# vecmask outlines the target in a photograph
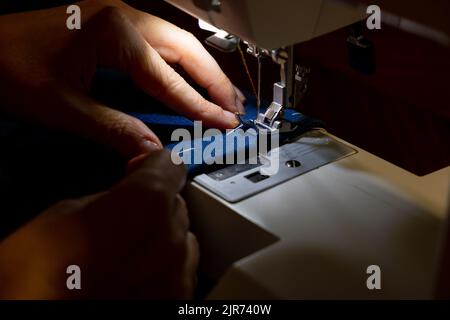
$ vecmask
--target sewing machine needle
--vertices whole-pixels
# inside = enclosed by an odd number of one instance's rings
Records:
[[[257,61],[258,65],[258,69],[257,88],[257,109],[256,118],[257,118],[260,112],[261,96],[261,58],[258,54]]]

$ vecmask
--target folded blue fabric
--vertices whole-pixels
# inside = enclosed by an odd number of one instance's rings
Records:
[[[188,171],[191,175],[211,170],[221,161],[213,161],[219,159],[225,159],[230,156],[236,157],[237,153],[244,148],[246,152],[258,143],[257,136],[247,135],[244,145],[240,145],[233,143],[233,139],[237,134],[237,132],[231,132],[227,135],[223,131],[220,136],[210,136],[199,139],[194,139],[187,141],[171,141],[166,139],[165,147],[170,150],[177,148],[177,153],[184,159],[189,159],[187,166]],[[133,112],[129,113],[139,119],[152,128],[157,127],[161,135],[161,130],[165,131],[166,136],[170,136],[174,129],[183,128],[189,130],[192,136],[194,132],[194,122],[180,115],[152,112],[153,113]],[[315,118],[308,117],[293,109],[286,109],[284,117],[288,121],[295,125],[296,129],[288,134],[280,134],[280,145],[287,140],[306,132],[314,128],[323,128],[323,123]],[[247,123],[256,118],[257,109],[256,106],[256,100],[254,96],[246,94],[247,100],[245,104],[246,115],[240,117],[244,126],[240,129],[248,129]],[[214,148],[211,156],[202,156],[202,159],[198,159],[198,155],[204,152],[196,152],[200,148],[204,150],[213,143],[222,147]],[[268,107],[268,103],[264,103],[261,108],[262,112]],[[217,139],[223,143],[217,143]],[[205,130],[209,128],[202,128]]]

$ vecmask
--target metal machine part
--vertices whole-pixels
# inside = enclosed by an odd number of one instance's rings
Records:
[[[202,174],[195,177],[194,181],[227,201],[231,203],[237,202],[298,176],[337,160],[355,153],[355,150],[323,133],[321,130],[314,130],[305,134],[298,140],[292,143],[286,144],[270,152],[268,156],[263,158],[260,155],[256,165],[234,165],[226,167],[208,174]],[[272,171],[264,169],[273,164],[266,161],[277,161],[278,170]]]
[[[261,128],[272,131],[282,129],[289,130],[291,126],[283,126],[283,107],[295,107],[298,103],[300,98],[303,97],[306,87],[304,84],[307,78],[307,73],[300,74],[300,70],[305,70],[297,65],[294,66],[293,57],[294,48],[292,46],[273,50],[269,50],[261,48],[251,43],[244,41],[247,46],[247,53],[257,58],[258,62],[257,99],[257,115],[254,123]],[[268,55],[274,62],[280,66],[280,81],[273,84],[273,101],[264,114],[260,113],[261,93],[261,59]],[[230,34],[223,30],[219,30],[203,21],[199,21],[199,27],[216,33],[206,39],[206,44],[223,52],[234,52],[239,45],[240,39],[235,36]],[[296,90],[300,87],[301,83],[302,90]],[[301,96],[295,92],[302,92]],[[297,71],[294,77],[294,69]]]
[[[296,69],[294,83],[294,99],[295,103],[294,108],[298,108],[298,103],[302,100],[308,88],[308,84],[309,76],[311,71],[309,67],[305,67],[297,65],[296,64]]]
[[[292,129],[288,122],[284,121],[283,116],[283,108],[295,108],[306,93],[309,70],[294,63],[294,47],[290,46],[273,49],[267,49],[245,40],[243,41],[247,46],[247,53],[258,59],[257,104],[257,115],[254,121],[256,125],[262,129],[273,131],[278,130],[288,131]],[[273,99],[271,104],[268,108],[265,113],[260,113],[261,91],[261,59],[265,57],[270,57],[272,61],[280,66],[280,81],[273,84]],[[213,32],[215,33],[206,39],[206,44],[223,52],[232,52],[237,49],[241,40],[238,37],[216,27],[202,20],[199,20],[199,28]],[[220,7],[221,3],[204,1],[200,5],[204,8]]]
[[[301,67],[294,63],[294,46],[272,50],[268,50],[259,48],[252,44],[247,43],[248,47],[248,53],[258,58],[259,65],[258,74],[258,98],[260,87],[260,60],[262,56],[270,56],[273,61],[280,66],[280,81],[273,84],[273,101],[267,109],[265,113],[257,113],[257,117],[255,120],[255,124],[262,128],[272,131],[277,130],[284,132],[292,130],[290,123],[283,119],[283,108],[296,108],[306,92],[309,72],[309,68]]]
[[[255,120],[256,124],[263,128],[289,130],[289,126],[284,126],[282,108],[295,108],[305,92],[307,75],[304,68],[295,65],[293,59],[293,44],[300,43],[359,21],[366,15],[364,6],[351,4],[346,1],[326,0],[300,0],[296,1],[288,0],[229,0],[225,1],[213,0],[165,0],[177,7],[202,21],[215,29],[216,34],[208,38],[206,42],[221,51],[230,52],[234,51],[240,39],[249,46],[247,52],[260,59],[264,56],[268,56],[280,66],[280,81],[274,84],[274,93],[273,102],[265,114],[258,114]]]
[[[239,42],[239,38],[236,37],[232,35],[222,31],[219,31],[205,40],[206,44],[207,44],[212,47],[226,53],[230,53],[235,51]]]

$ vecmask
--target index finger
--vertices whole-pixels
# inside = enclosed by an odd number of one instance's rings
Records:
[[[231,82],[215,60],[198,40],[197,38],[190,33],[162,19],[128,7],[132,15],[137,18],[132,20],[136,27],[145,39],[161,56],[166,62],[180,64],[185,70],[194,80],[194,81],[207,90],[213,102],[225,109],[234,113],[239,112],[243,113],[244,109],[242,103]]]
[[[102,12],[92,23],[93,32],[91,36],[94,44],[97,61],[100,65],[118,68],[123,71],[129,73],[136,84],[147,93],[184,115],[193,120],[202,120],[208,126],[222,128],[233,128],[239,124],[234,114],[205,99],[195,90],[177,73],[166,62],[160,55],[143,37],[138,31],[127,16],[121,11],[115,8],[111,8]]]

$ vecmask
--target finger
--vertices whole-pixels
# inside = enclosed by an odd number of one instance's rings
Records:
[[[196,82],[201,86],[206,89],[213,102],[214,102],[223,108],[232,112],[243,112],[243,106],[231,82],[222,70],[216,61],[193,35],[171,24],[165,22],[157,26],[157,30],[162,34],[166,35],[163,39],[159,38],[156,41],[153,33],[148,27],[141,30],[144,37],[160,54],[166,62],[180,64],[192,78]]]
[[[188,215],[188,211],[184,200],[178,193],[174,200],[175,204],[173,210],[170,215],[171,219],[169,224],[166,225],[166,229],[161,232],[167,237],[172,245],[172,254],[176,257],[181,257],[179,268],[181,270],[183,264],[182,263],[185,259],[186,254],[185,249],[185,244],[187,235],[189,231],[189,226],[190,224]]]
[[[170,152],[166,150],[159,150],[152,153],[145,157],[145,159],[140,160],[140,164],[123,180],[122,184],[129,185],[134,184],[146,190],[151,191],[154,189],[158,189],[155,191],[161,191],[170,193],[174,199],[184,186],[186,182],[186,177],[187,173],[184,165],[177,165],[172,162],[172,158]]]
[[[244,109],[243,104],[245,100],[240,93],[232,84],[215,60],[197,39],[191,34],[172,24],[159,18],[135,9],[122,2],[115,2],[110,4],[125,12],[139,32],[152,47],[154,47],[163,58],[170,63],[179,63],[190,75],[198,84],[207,90],[213,102],[225,109],[233,113],[237,112],[244,113]],[[86,8],[86,20],[99,12],[93,8]],[[84,6],[90,6],[87,2]]]
[[[186,204],[179,194],[186,182],[186,177],[187,173],[184,165],[177,165],[172,162],[172,156],[168,150],[154,152],[146,157],[138,157],[132,165],[129,165],[129,174],[114,190],[123,201],[119,200],[127,205],[130,211],[134,205],[137,211],[146,213],[153,212],[165,213],[160,221],[164,222],[161,226],[167,234],[173,235],[173,238],[183,239],[189,227]]]
[[[54,91],[58,94],[53,96],[52,101],[59,107],[64,104],[64,113],[53,112],[50,117],[48,117],[43,121],[52,121],[52,125],[71,132],[80,135],[116,150],[128,158],[132,158],[142,154],[147,154],[161,149],[162,145],[157,136],[143,123],[139,120],[114,109],[109,108],[90,98],[83,93],[67,88],[60,88]]]
[[[192,297],[194,293],[197,281],[197,275],[196,273],[198,268],[200,256],[198,241],[193,233],[189,232],[186,239],[186,257],[183,270],[184,279],[183,280],[184,294],[186,299]]]
[[[193,120],[202,120],[206,126],[221,128],[234,128],[239,124],[234,113],[224,110],[220,107],[206,100],[196,91],[177,73],[163,60],[155,50],[146,44],[146,56],[152,60],[142,66],[135,69],[132,73],[135,80],[143,89],[178,112]]]
[[[182,214],[187,216],[183,203],[177,202],[177,195],[186,182],[186,170],[184,165],[176,165],[171,162],[170,152],[166,150],[159,150],[148,155],[135,170],[125,177],[122,181],[111,187],[109,191],[89,212],[96,212],[100,213],[94,216],[100,221],[107,215],[109,225],[120,226],[124,229],[124,234],[129,230],[136,230],[135,236],[144,241],[148,240],[148,233],[139,234],[138,231],[153,230],[158,230],[162,236],[177,235],[179,240],[185,236],[188,222]],[[175,209],[181,211],[174,215]]]
[[[214,103],[233,113],[243,111],[242,101],[238,98],[231,82],[222,70],[216,61],[198,40],[193,35],[178,27],[170,23],[159,18],[137,10],[124,4],[122,7],[138,30],[149,44],[156,49],[163,59],[170,63],[177,63],[181,65],[199,85],[206,89]]]
[[[182,233],[184,236],[188,232],[190,223],[189,221],[188,212],[185,200],[179,195],[181,194],[177,194],[176,197],[176,203],[174,215],[176,221],[179,226]]]
[[[235,91],[238,97],[241,102],[241,103],[245,103],[246,99],[245,95],[242,92],[239,88],[234,85],[233,86]]]
[[[103,10],[95,20],[94,29],[96,38],[97,54],[100,64],[112,67],[116,67],[130,74],[133,79],[143,90],[182,114],[192,119],[204,121],[207,126],[222,128],[231,128],[237,126],[238,122],[234,114],[206,100],[163,60],[159,54],[149,45],[119,9],[110,8]],[[231,88],[236,100],[236,94],[230,82]]]
[[[92,27],[96,38],[95,42],[99,63],[107,66],[119,68],[123,71],[129,73],[134,81],[138,85],[145,91],[175,110],[192,119],[204,121],[207,126],[222,128],[231,128],[237,126],[238,122],[234,114],[206,100],[163,60],[159,54],[144,40],[124,14],[115,8],[109,8],[104,10],[94,19]]]

